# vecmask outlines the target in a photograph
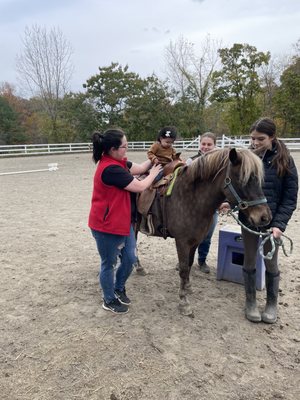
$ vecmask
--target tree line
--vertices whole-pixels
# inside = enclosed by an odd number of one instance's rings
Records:
[[[17,57],[17,69],[21,87],[28,89],[29,96],[18,96],[14,87],[8,83],[0,85],[0,144],[80,142],[91,141],[91,133],[96,130],[104,130],[109,126],[120,126],[127,132],[129,141],[154,140],[157,132],[163,125],[176,125],[181,138],[192,138],[206,131],[229,135],[245,135],[253,121],[263,115],[275,119],[281,135],[299,137],[300,133],[300,38],[294,46],[294,54],[282,59],[271,56],[270,52],[259,52],[253,45],[236,43],[230,48],[223,47],[221,42],[208,35],[197,51],[194,45],[183,37],[174,42],[170,42],[165,51],[166,79],[161,79],[154,74],[145,78],[116,62],[98,68],[97,72],[83,83],[83,91],[75,93],[67,89],[73,70],[71,59],[72,48],[58,27],[50,31],[36,25],[26,28],[23,41],[23,52]]]

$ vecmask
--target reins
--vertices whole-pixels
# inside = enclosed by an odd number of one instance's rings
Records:
[[[253,230],[244,225],[234,213],[236,210],[232,209],[234,210],[231,210],[226,214],[232,216],[239,225],[245,230],[260,237],[260,238],[264,237],[259,246],[259,253],[263,258],[264,259],[270,260],[272,259],[275,252],[276,246],[281,246],[284,254],[287,258],[288,257],[292,254],[293,250],[293,242],[291,238],[290,238],[286,235],[282,233],[282,236],[288,240],[290,244],[289,253],[286,251],[284,243],[282,239],[278,239],[274,238],[274,237],[271,230],[267,230],[266,232],[256,231]],[[272,248],[271,249],[265,256],[263,250],[264,244],[269,240],[270,240]]]

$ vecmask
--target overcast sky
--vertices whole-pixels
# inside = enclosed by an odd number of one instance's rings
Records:
[[[163,78],[164,66],[164,50],[171,40],[176,41],[181,35],[196,45],[209,34],[214,38],[222,40],[224,47],[230,47],[235,43],[246,43],[256,46],[259,51],[269,51],[273,54],[291,54],[293,45],[300,37],[300,0],[123,0],[0,0],[0,82],[16,83],[16,56],[21,53],[25,27],[35,24],[48,28],[59,27],[74,49],[72,60],[76,69],[71,84],[72,91],[83,91],[82,85],[89,77],[98,73],[98,67],[108,66],[112,61],[130,65],[129,69],[144,77],[154,73]]]

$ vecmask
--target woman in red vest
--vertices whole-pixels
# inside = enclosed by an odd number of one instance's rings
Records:
[[[109,129],[103,133],[96,132],[93,136],[93,160],[98,163],[94,178],[94,185],[88,224],[95,239],[101,260],[100,283],[103,293],[103,309],[118,313],[127,313],[130,300],[126,294],[125,284],[133,269],[133,265],[136,261],[136,240],[132,224],[135,219],[136,210],[135,203],[135,193],[139,193],[149,187],[162,168],[159,164],[151,167],[151,162],[147,160],[141,164],[132,163],[125,157],[128,146],[125,134],[121,129]],[[142,174],[149,170],[149,174],[144,180],[140,181],[133,176]],[[121,261],[114,278],[114,264],[119,254]]]

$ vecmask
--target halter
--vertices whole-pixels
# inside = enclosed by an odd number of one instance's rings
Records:
[[[259,252],[263,259],[272,259],[275,251],[276,246],[282,246],[283,254],[288,257],[292,253],[293,249],[293,241],[289,237],[284,234],[281,235],[290,241],[290,246],[289,255],[285,249],[284,244],[282,239],[275,239],[273,236],[272,231],[269,230],[265,232],[255,231],[246,226],[240,221],[238,217],[234,215],[234,212],[247,209],[249,207],[261,204],[267,203],[266,197],[251,201],[242,200],[232,185],[232,181],[229,175],[230,168],[230,164],[228,164],[226,176],[224,182],[224,189],[228,188],[231,193],[237,202],[237,204],[229,213],[236,221],[241,227],[249,232],[262,238],[264,237],[259,246]],[[265,256],[263,249],[265,244],[269,239],[271,243],[271,250]]]
[[[224,189],[228,189],[231,193],[235,199],[237,203],[233,209],[233,212],[246,209],[249,207],[267,203],[267,199],[265,197],[258,199],[250,201],[244,200],[242,200],[234,188],[232,184],[232,181],[229,175],[230,168],[230,164],[229,162],[227,169],[226,178],[225,176],[224,185]]]

